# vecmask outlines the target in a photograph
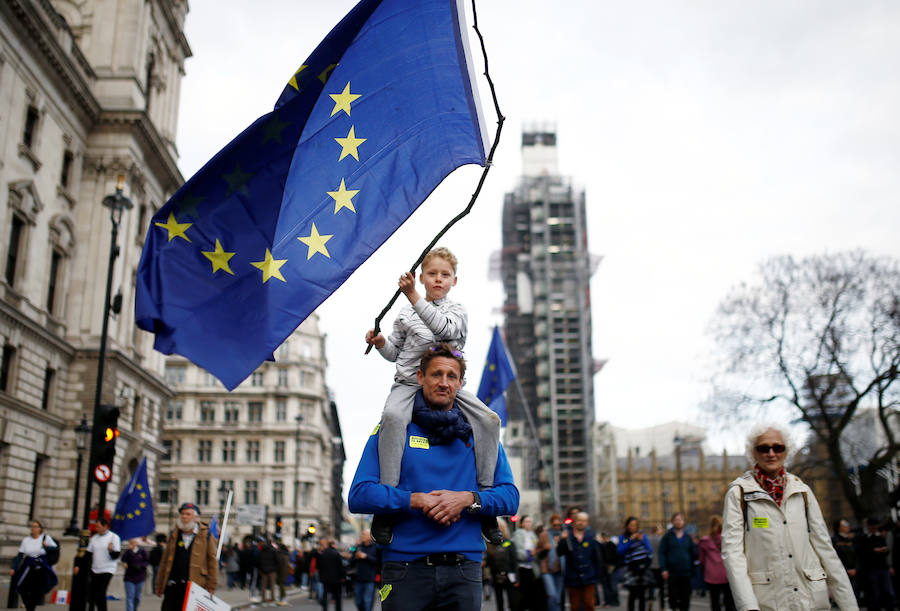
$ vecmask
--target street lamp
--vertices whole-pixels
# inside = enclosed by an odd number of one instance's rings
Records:
[[[78,426],[74,429],[76,434],[77,462],[75,476],[75,481],[74,498],[70,523],[64,534],[67,536],[79,536],[79,529],[77,523],[77,500],[80,493],[80,477],[82,468],[83,452],[87,448],[88,438],[92,429],[83,415],[81,421]]]
[[[300,530],[298,506],[299,472],[300,441],[301,425],[304,419],[302,414],[298,414],[295,418],[297,424],[295,440],[295,461],[294,478],[293,501],[294,523],[294,536],[295,540],[299,540],[300,536]]]
[[[125,175],[118,175],[115,193],[104,197],[102,205],[110,209],[110,219],[112,224],[103,318],[98,359],[93,418],[93,430],[98,430],[102,427],[101,414],[101,401],[108,331],[108,324],[110,311],[120,312],[122,303],[121,294],[117,295],[113,303],[111,299],[111,289],[114,264],[120,253],[117,241],[119,227],[124,211],[133,208],[133,203],[123,194]],[[88,462],[88,474],[86,480],[86,493],[82,529],[79,548],[76,559],[76,564],[84,564],[90,535],[89,529],[93,478],[95,469],[94,456],[97,450],[97,436],[92,436],[90,458]],[[82,570],[80,565],[79,573],[73,581],[70,607],[70,611],[80,611],[84,608],[87,597],[87,585],[86,578],[87,570]],[[106,482],[99,485],[98,518],[105,516]]]

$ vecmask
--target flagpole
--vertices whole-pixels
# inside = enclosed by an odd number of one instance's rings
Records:
[[[221,555],[224,540],[227,526],[227,522],[233,497],[233,489],[228,491],[228,494],[223,519],[222,528],[221,528],[216,556],[217,562]]]
[[[515,385],[526,419],[529,428],[531,432],[538,460],[539,469],[544,473],[548,473],[545,463],[541,455],[541,450],[537,428],[517,376],[513,381]],[[561,512],[561,505],[558,490],[555,484],[556,474],[554,473],[550,479],[550,483],[556,511]]]

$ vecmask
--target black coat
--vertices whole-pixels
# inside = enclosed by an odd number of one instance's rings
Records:
[[[278,556],[277,551],[270,545],[266,543],[260,551],[258,557],[258,568],[261,573],[266,573],[277,572],[279,567]]]
[[[317,560],[317,571],[320,582],[327,585],[337,584],[343,582],[345,578],[345,570],[342,557],[336,549],[329,547],[320,553]]]

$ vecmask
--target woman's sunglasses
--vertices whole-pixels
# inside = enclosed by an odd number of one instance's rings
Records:
[[[769,453],[770,450],[777,454],[780,454],[786,451],[786,446],[782,444],[766,445],[768,444],[763,444],[755,446],[755,450],[759,453],[764,455]]]

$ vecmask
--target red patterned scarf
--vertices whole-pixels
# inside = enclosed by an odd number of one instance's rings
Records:
[[[756,481],[771,497],[780,507],[782,503],[786,479],[785,471],[782,467],[774,476],[770,476],[760,469],[758,465],[754,465],[753,474]]]

